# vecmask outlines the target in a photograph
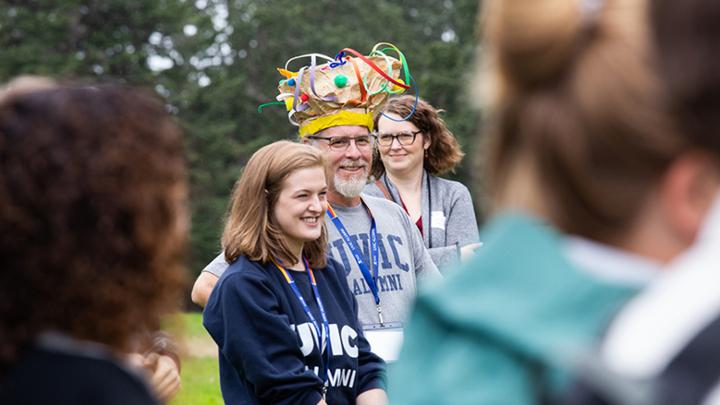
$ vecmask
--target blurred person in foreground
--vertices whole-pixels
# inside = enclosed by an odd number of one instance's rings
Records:
[[[203,313],[203,324],[219,347],[220,381],[225,403],[300,404],[383,404],[387,402],[385,391],[385,363],[372,352],[358,321],[357,304],[347,285],[344,269],[340,263],[327,257],[327,244],[324,220],[327,200],[324,160],[320,151],[310,146],[288,141],[279,141],[259,149],[249,160],[235,186],[222,239],[223,249],[230,265],[220,278]]]
[[[180,389],[180,368],[181,364],[180,357],[180,349],[169,333],[162,331],[151,332],[147,331],[136,340],[131,352],[126,358],[131,364],[147,373],[154,391],[160,399],[166,401],[173,397]],[[17,77],[11,81],[0,90],[0,99],[7,97],[30,93],[34,91],[49,90],[58,87],[58,83],[49,77],[41,76],[26,75]]]
[[[708,146],[680,133],[671,119],[668,97],[658,78],[647,27],[645,2],[633,0],[582,1],[570,0],[509,0],[486,2],[483,19],[490,80],[479,85],[494,85],[489,113],[491,133],[487,145],[487,177],[495,210],[481,237],[485,244],[471,263],[447,278],[444,284],[420,296],[406,332],[405,346],[395,369],[391,370],[389,394],[393,403],[514,404],[553,403],[569,389],[570,375],[578,358],[596,344],[605,326],[623,304],[660,272],[661,267],[686,250],[696,238],[718,189],[717,159],[720,148]]]
[[[574,403],[591,404],[640,404],[667,405],[720,404],[720,276],[717,268],[720,258],[720,195],[716,195],[711,212],[703,223],[701,231],[692,247],[669,264],[662,275],[623,308],[608,329],[595,363],[602,366],[589,367],[581,374],[582,394],[574,397]],[[660,74],[669,93],[672,111],[683,134],[710,154],[720,149],[720,34],[717,27],[720,16],[720,4],[711,0],[654,0],[649,9]],[[708,176],[707,182],[717,181],[715,177]]]
[[[130,366],[126,353],[147,351],[148,356],[137,361],[157,370],[170,348],[162,336],[146,332],[159,329],[159,318],[177,309],[178,294],[184,280],[182,265],[187,230],[185,166],[180,132],[157,97],[143,91],[117,86],[89,86],[57,85],[36,80],[7,88],[0,100],[0,260],[3,264],[0,280],[0,403],[55,404],[95,403],[100,404],[153,404],[159,402],[141,371]],[[164,372],[153,381],[155,387],[168,387]],[[162,396],[175,392],[161,388],[156,394]]]
[[[149,374],[152,387],[161,400],[170,400],[179,390],[181,385],[180,374],[181,363],[180,356],[180,349],[169,333],[162,331],[151,332],[146,331],[137,340],[131,352],[127,357],[131,364]],[[0,100],[4,98],[32,92],[57,88],[59,84],[52,78],[44,76],[24,75],[16,78],[5,85],[0,91]]]
[[[390,200],[401,206],[420,230],[424,243],[434,262],[443,272],[457,265],[461,259],[468,259],[480,245],[478,241],[478,228],[470,191],[461,183],[441,178],[440,174],[454,170],[464,155],[457,140],[440,115],[443,111],[437,109],[424,100],[408,95],[391,98],[375,119],[377,141],[376,156],[373,160],[372,174],[376,180],[365,187],[365,193]]]

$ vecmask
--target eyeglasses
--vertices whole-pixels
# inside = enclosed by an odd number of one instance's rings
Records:
[[[396,139],[400,145],[407,146],[413,144],[416,138],[417,134],[422,133],[421,129],[413,132],[408,131],[395,133],[381,133],[377,134],[378,144],[384,147],[388,147],[392,145],[394,139]]]
[[[326,141],[330,149],[335,152],[345,152],[352,142],[354,142],[356,147],[360,150],[368,150],[373,148],[375,137],[369,134],[367,135],[362,135],[354,137],[337,136],[335,137],[307,136],[308,139]]]

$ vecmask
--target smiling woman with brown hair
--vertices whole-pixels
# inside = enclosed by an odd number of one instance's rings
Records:
[[[145,331],[159,328],[160,317],[177,308],[179,290],[185,277],[182,267],[186,236],[186,171],[180,132],[158,98],[143,91],[114,86],[58,86],[7,95],[0,101],[0,260],[3,264],[0,273],[0,403],[55,403],[142,404],[155,402],[141,378],[119,362],[120,356],[132,350]]]
[[[203,315],[203,324],[218,345],[220,354],[220,382],[225,403],[294,404],[345,404],[377,404],[377,398],[384,399],[384,362],[372,352],[358,321],[357,304],[347,285],[344,268],[339,262],[327,258],[325,219],[327,188],[323,155],[315,147],[287,141],[279,141],[263,147],[251,157],[234,189],[222,240],[226,261],[230,264],[213,289]]]

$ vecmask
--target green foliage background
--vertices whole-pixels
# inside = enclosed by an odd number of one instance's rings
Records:
[[[257,105],[274,99],[279,76],[274,69],[293,56],[312,51],[333,55],[346,46],[366,54],[376,42],[386,41],[396,44],[406,55],[422,97],[447,111],[445,119],[463,145],[468,157],[454,176],[470,186],[478,200],[473,173],[474,137],[478,119],[467,94],[473,77],[478,0],[357,1],[219,0],[0,0],[0,81],[4,82],[20,74],[38,74],[56,77],[120,82],[150,87],[166,99],[170,110],[186,130],[188,159],[191,167],[192,232],[189,271],[193,278],[218,250],[222,219],[231,188],[244,163],[257,148],[271,141],[295,136],[282,107],[270,108],[258,115]]]

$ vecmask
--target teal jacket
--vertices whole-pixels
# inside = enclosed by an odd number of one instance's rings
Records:
[[[504,215],[491,222],[481,234],[484,245],[474,260],[459,271],[453,273],[440,285],[420,295],[405,334],[404,344],[399,361],[391,367],[390,390],[391,404],[493,404],[506,405],[538,403],[540,397],[549,398],[562,391],[569,380],[568,371],[574,354],[584,353],[594,344],[613,315],[636,291],[636,287],[602,281],[575,268],[563,255],[562,236],[549,226],[524,215]]]

